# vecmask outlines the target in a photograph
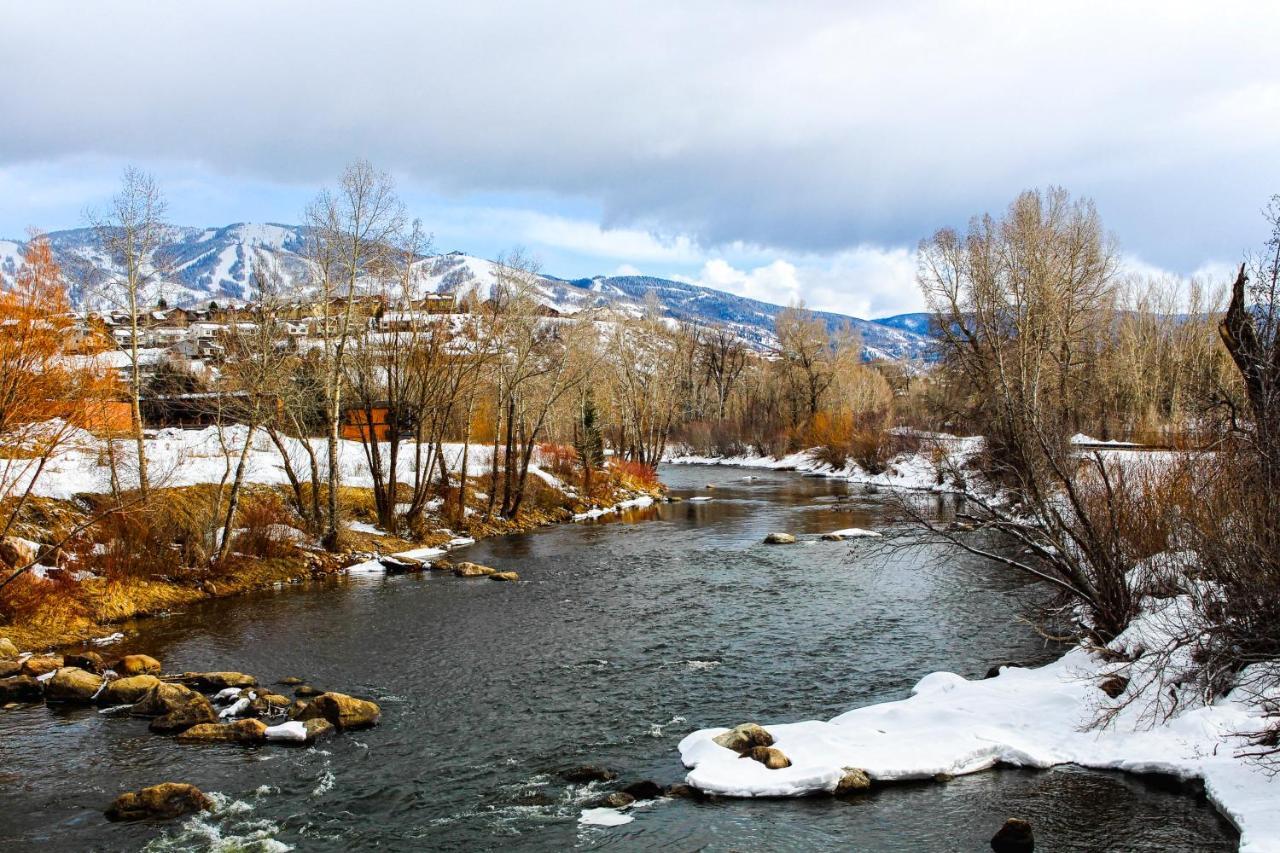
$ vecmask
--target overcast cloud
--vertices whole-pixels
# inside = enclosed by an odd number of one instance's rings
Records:
[[[913,246],[933,230],[1003,206],[1022,188],[1059,184],[1093,199],[1129,254],[1146,266],[1185,272],[1230,261],[1259,239],[1261,206],[1280,186],[1280,68],[1275,58],[1280,6],[1244,3],[754,3],[750,2],[449,4],[372,2],[69,3],[46,0],[7,8],[0,169],[4,231],[29,223],[56,227],[109,192],[123,161],[159,172],[178,214],[193,225],[252,219],[296,220],[300,202],[357,156],[394,171],[430,226],[466,251],[483,252],[494,242],[523,243],[547,255],[547,272],[571,276],[626,268],[689,279],[777,302],[803,298],[813,306],[873,315],[915,308]]]

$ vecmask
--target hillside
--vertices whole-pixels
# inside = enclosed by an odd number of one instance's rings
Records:
[[[177,306],[250,300],[255,296],[251,280],[255,262],[270,261],[291,285],[305,291],[306,263],[304,259],[305,229],[296,225],[239,223],[217,228],[171,227],[169,239],[156,251],[155,263],[166,272],[156,292],[148,295]],[[681,321],[726,325],[757,348],[766,349],[774,343],[774,320],[783,307],[692,284],[648,276],[606,276],[569,280],[543,275],[538,296],[543,303],[569,315],[589,307],[605,307],[639,313],[652,292],[666,315]],[[96,285],[113,268],[110,259],[101,251],[94,230],[82,228],[49,233],[49,240],[68,273],[72,299],[78,307],[108,307]],[[902,360],[925,358],[931,341],[927,334],[927,324],[900,323],[901,318],[877,321],[819,312],[833,328],[847,323],[861,334],[867,358]],[[425,292],[487,295],[494,281],[492,262],[456,252],[425,257],[420,263],[421,288]],[[11,278],[21,262],[23,243],[17,240],[0,240],[0,274]]]

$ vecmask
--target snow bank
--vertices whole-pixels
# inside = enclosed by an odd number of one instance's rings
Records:
[[[590,520],[598,518],[607,514],[619,512],[626,509],[651,506],[654,502],[653,498],[647,495],[642,495],[635,498],[619,502],[611,507],[601,508],[595,508],[572,516],[574,521]]]
[[[884,472],[873,474],[852,461],[842,468],[835,468],[816,460],[813,451],[803,451],[776,458],[757,455],[747,455],[731,457],[713,457],[684,454],[671,455],[666,461],[672,464],[706,464],[801,472],[845,480],[855,483],[903,489],[940,492],[959,491],[953,483],[940,482],[938,456],[947,461],[945,468],[958,470],[981,449],[982,437],[957,437],[931,434],[923,437],[925,446],[917,452],[900,454],[889,461]]]
[[[861,768],[876,782],[929,779],[938,774],[964,775],[1002,764],[1041,768],[1069,762],[1087,767],[1203,779],[1208,797],[1241,831],[1241,851],[1280,851],[1280,783],[1262,767],[1238,756],[1248,745],[1246,735],[1266,727],[1261,708],[1247,700],[1229,698],[1190,710],[1149,730],[1140,726],[1141,700],[1122,709],[1107,729],[1089,728],[1108,699],[1098,685],[1114,668],[1080,648],[1037,670],[1005,667],[997,677],[974,681],[942,671],[922,678],[907,699],[852,710],[833,719],[765,726],[793,765],[774,771],[712,742],[724,728],[699,730],[682,739],[679,748],[691,785],[711,793],[734,797],[794,796],[833,791],[847,767]],[[1143,616],[1114,644],[1121,646],[1157,629]]]
[[[883,535],[876,531],[860,528],[848,528],[830,532],[829,536],[837,536],[845,539],[856,538],[879,538]]]

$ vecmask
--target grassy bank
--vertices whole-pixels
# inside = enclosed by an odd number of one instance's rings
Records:
[[[437,547],[460,535],[480,539],[568,521],[589,508],[571,492],[541,480],[532,488],[526,508],[511,520],[488,514],[484,479],[474,479],[465,519],[451,526],[443,516],[427,514],[412,534],[402,529],[394,534],[374,529],[377,519],[371,490],[344,487],[339,495],[348,524],[335,551],[325,551],[288,502],[284,488],[256,485],[245,491],[229,558],[217,564],[208,557],[216,538],[219,497],[214,486],[202,485],[158,490],[146,509],[110,515],[42,558],[42,568],[17,579],[0,593],[0,637],[8,637],[22,650],[71,648],[118,630],[122,623],[188,606],[198,601],[336,574],[371,557],[422,547]],[[71,499],[38,498],[23,508],[11,532],[20,544],[51,546],[101,511],[102,495],[81,495]],[[662,486],[617,469],[596,491],[595,507],[609,507],[641,495],[660,496]]]

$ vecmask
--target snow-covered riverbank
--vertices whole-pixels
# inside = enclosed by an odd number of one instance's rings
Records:
[[[813,451],[801,451],[776,458],[762,455],[745,455],[729,457],[710,457],[676,452],[665,460],[671,464],[725,465],[746,468],[791,471],[846,480],[861,484],[903,489],[941,492],[956,491],[949,479],[949,472],[960,470],[969,459],[982,448],[981,437],[939,436],[927,437],[919,451],[900,454],[889,460],[883,472],[873,473],[851,460],[841,469],[818,461]]]
[[[1053,663],[1037,668],[1004,667],[996,677],[972,681],[945,671],[923,677],[905,699],[855,709],[829,720],[772,725],[766,720],[724,720],[727,727],[749,722],[762,724],[791,766],[773,770],[713,741],[729,728],[704,729],[687,735],[678,746],[689,784],[708,793],[736,797],[790,797],[834,792],[849,769],[863,770],[874,784],[969,774],[1000,764],[1038,768],[1070,763],[1094,769],[1166,774],[1183,780],[1202,779],[1208,799],[1241,831],[1241,851],[1280,851],[1280,785],[1275,768],[1246,755],[1259,749],[1254,739],[1272,723],[1266,712],[1280,701],[1280,692],[1265,694],[1241,687],[1207,705],[1196,678],[1192,647],[1178,642],[1187,623],[1190,601],[1182,597],[1143,599],[1141,615],[1108,647],[1113,654],[1102,655],[1080,646]],[[1239,674],[1240,684],[1263,683],[1252,669]],[[1179,677],[1154,678],[1160,665]],[[1164,718],[1171,706],[1179,712]]]

